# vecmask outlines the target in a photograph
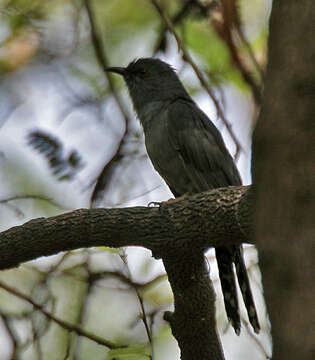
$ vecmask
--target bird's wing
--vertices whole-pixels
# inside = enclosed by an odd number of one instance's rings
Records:
[[[177,100],[168,106],[167,123],[169,140],[173,147],[178,153],[187,172],[186,174],[194,185],[195,192],[200,192],[215,188],[241,184],[240,176],[231,156],[226,148],[220,133],[208,118],[194,103],[183,100]]]

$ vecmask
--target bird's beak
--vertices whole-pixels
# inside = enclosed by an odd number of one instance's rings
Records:
[[[113,72],[121,75],[124,76],[128,73],[127,72],[126,68],[120,67],[106,67],[104,70],[107,72]]]

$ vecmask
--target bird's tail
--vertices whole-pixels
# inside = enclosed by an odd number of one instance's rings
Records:
[[[223,295],[225,308],[227,316],[232,325],[234,329],[236,334],[239,335],[241,326],[237,293],[236,280],[234,273],[233,266],[234,255],[232,247],[216,247],[215,249],[221,287]]]
[[[229,247],[220,247],[216,248],[216,257],[218,266],[221,285],[226,313],[228,318],[231,322],[236,334],[239,335],[241,327],[240,313],[238,301],[236,279],[233,268],[233,263],[235,264],[236,272],[238,281],[246,309],[248,314],[249,320],[255,332],[258,333],[260,329],[258,318],[250,286],[247,270],[244,262],[242,246],[231,246]]]
[[[249,320],[255,332],[259,334],[260,327],[257,313],[252,293],[248,276],[247,270],[244,262],[243,251],[243,247],[241,246],[235,247],[235,256],[234,260],[238,281],[242,295],[243,299],[248,315]]]

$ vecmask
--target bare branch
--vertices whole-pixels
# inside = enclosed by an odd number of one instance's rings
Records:
[[[144,307],[144,303],[143,298],[139,291],[137,286],[134,283],[132,279],[132,275],[129,266],[125,252],[120,256],[120,257],[122,261],[127,272],[128,278],[129,281],[131,286],[134,290],[140,306],[141,312],[141,319],[145,328],[149,343],[150,343],[152,355],[154,350],[153,343],[153,339],[151,330],[148,324],[147,318],[147,314]]]
[[[91,206],[93,206],[95,202],[100,196],[103,192],[107,185],[110,179],[114,169],[118,162],[122,158],[121,152],[125,139],[128,133],[129,123],[129,118],[115,88],[114,83],[110,74],[104,71],[106,77],[112,94],[121,113],[124,119],[125,127],[124,133],[122,135],[116,150],[109,162],[106,164],[96,180],[93,181],[92,184],[96,181],[96,185],[93,192],[91,199]],[[103,69],[108,66],[108,63],[105,51],[101,37],[98,33],[95,22],[95,16],[91,5],[91,1],[87,0],[84,0],[85,5],[90,23],[92,43],[94,47],[96,58],[101,68]]]
[[[13,288],[4,283],[5,282],[0,281],[0,287],[8,292],[32,305],[35,309],[40,311],[43,315],[57,324],[63,328],[71,332],[74,332],[79,335],[87,338],[101,345],[103,345],[111,349],[116,349],[128,347],[125,345],[118,345],[105,339],[94,334],[76,325],[63,320],[56,317],[45,310],[41,305],[36,303],[32,299]]]
[[[11,202],[11,201],[22,200],[29,200],[27,199],[44,201],[51,203],[54,206],[64,210],[70,210],[70,209],[63,206],[55,201],[54,199],[39,195],[34,195],[28,194],[30,195],[17,195],[11,196],[7,198],[0,199],[0,204],[7,204]]]
[[[191,248],[203,251],[210,247],[225,244],[239,244],[243,242],[249,242],[250,235],[251,197],[248,187],[227,187],[164,202],[158,207],[138,207],[115,209],[82,209],[49,218],[39,218],[28,222],[23,225],[14,227],[0,234],[0,270],[15,267],[24,262],[35,259],[41,256],[47,256],[70,250],[96,246],[120,247],[125,246],[141,246],[152,250],[155,257],[161,257],[173,251],[180,253],[191,252]]]
[[[224,40],[228,47],[230,51],[231,57],[235,66],[239,71],[244,81],[248,84],[251,89],[256,105],[261,105],[261,90],[259,86],[256,82],[251,72],[247,68],[241,58],[238,50],[233,38],[232,33],[233,28],[236,27],[237,17],[237,12],[236,5],[234,0],[222,0],[222,8],[223,26],[213,26],[217,31],[218,35]],[[250,49],[248,42],[246,47]]]

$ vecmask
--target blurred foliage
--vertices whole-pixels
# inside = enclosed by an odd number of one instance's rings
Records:
[[[102,38],[107,54],[111,54],[110,58],[116,63],[118,58],[124,65],[137,55],[137,48],[148,47],[147,53],[152,53],[155,41],[159,40],[159,31],[162,31],[161,22],[149,0],[135,0],[131,1],[121,0],[91,1],[96,13],[96,25]],[[9,36],[2,41],[2,66],[5,66],[5,62],[12,62],[12,58],[19,55],[10,53],[6,54],[15,42],[21,53],[28,52],[23,48],[32,44],[34,48],[31,54],[23,55],[29,60],[36,55],[36,49],[41,45],[45,48],[45,36],[50,35],[41,31],[47,26],[44,21],[49,22],[59,15],[64,27],[68,21],[73,23],[67,34],[62,27],[53,29],[57,35],[61,30],[62,35],[79,36],[79,34],[69,34],[83,29],[74,22],[81,22],[84,11],[84,1],[75,0],[62,1],[52,0],[43,2],[36,0],[16,0],[6,1],[2,0],[1,12],[2,27],[6,25]],[[204,65],[217,75],[217,81],[231,82],[243,89],[246,87],[232,63],[226,44],[217,34],[208,18],[202,18],[188,15],[177,28],[182,35],[182,42],[202,59]],[[266,40],[266,21],[256,30],[256,34],[251,34],[250,44],[255,45],[255,53],[265,52]],[[239,9],[246,9],[246,17],[243,27],[246,31],[246,22],[253,23],[252,17],[257,18],[257,11],[261,17],[263,0],[255,1],[256,5],[247,6],[243,0],[239,4]],[[175,16],[185,2],[180,0],[171,2],[161,2],[170,17]],[[34,39],[36,32],[40,37],[42,44],[38,45]],[[80,46],[90,39],[84,38]],[[26,32],[32,33],[32,40],[30,34],[26,39]],[[20,61],[17,65],[24,65],[25,61]],[[131,46],[135,47],[128,53]],[[241,17],[245,16],[240,12]],[[52,47],[50,51],[55,51]]]
[[[114,92],[96,57],[95,44],[91,39],[91,26],[84,0],[0,0],[0,221],[2,230],[39,216],[48,216],[76,208],[89,206],[94,189],[108,163],[116,165],[109,171],[101,206],[146,205],[150,202],[169,198],[170,194],[165,185],[153,171],[146,157],[140,128],[135,118],[121,80],[114,77]],[[56,255],[0,274],[0,280],[10,285],[57,317],[79,326],[87,331],[121,345],[128,344],[128,348],[110,349],[74,332],[66,330],[44,316],[27,302],[0,288],[0,317],[3,325],[0,334],[6,341],[5,353],[1,359],[119,359],[150,359],[152,351],[155,359],[175,359],[179,357],[177,346],[166,323],[162,319],[164,311],[172,308],[172,294],[161,264],[153,259],[148,251],[127,249],[127,261],[122,250],[103,247]],[[175,64],[192,96],[206,93],[183,59],[175,41],[149,0],[88,0],[93,10],[93,27],[99,37],[108,65],[124,66],[136,57],[159,56]],[[233,62],[229,47],[215,27],[213,18],[222,23],[219,8],[206,7],[211,1],[199,1],[181,16],[186,0],[160,0],[160,4],[171,21],[179,19],[174,26],[183,46],[191,55],[217,94],[223,86],[237,88],[246,98],[246,111],[253,107],[250,88]],[[268,16],[270,9],[270,0],[238,0],[237,4],[244,34],[262,71],[266,62],[266,47]],[[221,300],[218,295],[218,322],[225,349],[233,349],[234,359],[244,358],[242,348],[245,343],[264,358],[268,348],[268,334],[253,340],[249,346],[245,338],[236,345],[226,321]],[[259,78],[245,43],[234,33],[236,46],[249,73]],[[251,255],[251,268],[258,273],[256,255]],[[261,292],[259,280],[255,279],[256,292]],[[151,333],[152,342],[148,341],[146,325]],[[215,269],[215,262],[211,256],[211,270]],[[217,276],[212,274],[216,288],[218,284]],[[57,181],[65,175],[68,181]],[[240,126],[240,134],[245,132]]]
[[[223,82],[230,82],[242,89],[249,90],[247,84],[245,84],[241,77],[239,72],[235,67],[231,66],[231,59],[229,50],[227,46],[223,41],[211,27],[208,21],[198,22],[189,22],[185,30],[185,39],[189,48],[200,57],[205,65],[213,75],[211,79],[216,81],[217,85]]]

